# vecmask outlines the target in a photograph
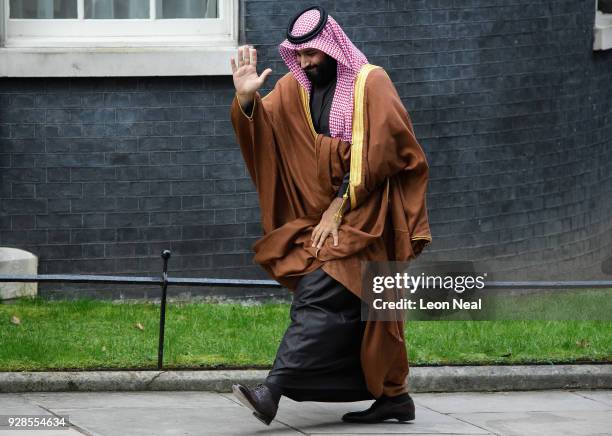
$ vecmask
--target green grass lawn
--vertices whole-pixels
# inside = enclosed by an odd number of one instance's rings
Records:
[[[96,300],[54,301],[23,299],[13,304],[0,305],[0,371],[67,369],[156,368],[157,359],[159,305],[148,303],[116,304]],[[612,323],[608,321],[409,321],[405,326],[411,365],[552,363],[571,362],[612,362]],[[270,367],[279,342],[289,321],[289,304],[274,304],[243,306],[238,304],[174,303],[167,306],[165,353],[165,368],[207,368]]]

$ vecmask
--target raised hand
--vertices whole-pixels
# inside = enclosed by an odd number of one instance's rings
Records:
[[[258,75],[256,70],[257,60],[257,50],[247,45],[238,48],[238,64],[235,59],[231,57],[231,65],[233,76],[234,86],[239,97],[250,100],[258,89],[261,88],[267,78],[272,71],[269,67],[263,71],[261,75]]]

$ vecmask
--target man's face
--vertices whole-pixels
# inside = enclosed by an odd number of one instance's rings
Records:
[[[312,48],[308,48],[297,51],[297,59],[301,67],[310,81],[316,85],[322,85],[327,83],[335,76],[337,64],[335,60],[322,51]]]

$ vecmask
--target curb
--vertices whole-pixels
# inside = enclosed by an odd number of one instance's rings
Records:
[[[204,391],[230,392],[232,383],[252,385],[263,382],[269,370],[217,370],[186,371],[174,370],[172,371],[94,371],[72,372],[0,372],[0,393],[35,392],[90,391]],[[612,364],[595,365],[535,365],[513,366],[458,366],[416,367],[410,368],[409,385],[409,392],[460,392],[569,389],[612,389]]]

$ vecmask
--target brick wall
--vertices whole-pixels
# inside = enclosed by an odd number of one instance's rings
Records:
[[[428,203],[434,241],[427,253],[427,259],[498,259],[495,268],[514,269],[536,278],[553,277],[589,278],[601,276],[601,262],[612,254],[612,51],[592,52],[593,3],[571,1],[390,1],[372,2],[339,0],[321,2],[374,64],[383,66],[392,78],[412,118],[416,133],[430,161],[431,179]],[[40,257],[39,273],[159,274],[161,249],[172,249],[172,275],[247,278],[266,277],[252,262],[251,246],[260,234],[258,200],[246,172],[229,120],[229,107],[233,94],[232,77],[211,77],[34,79],[0,78],[0,245],[27,249]],[[287,71],[276,50],[291,16],[309,2],[246,1],[241,5],[242,39],[258,47],[261,66],[274,68],[266,90]]]

